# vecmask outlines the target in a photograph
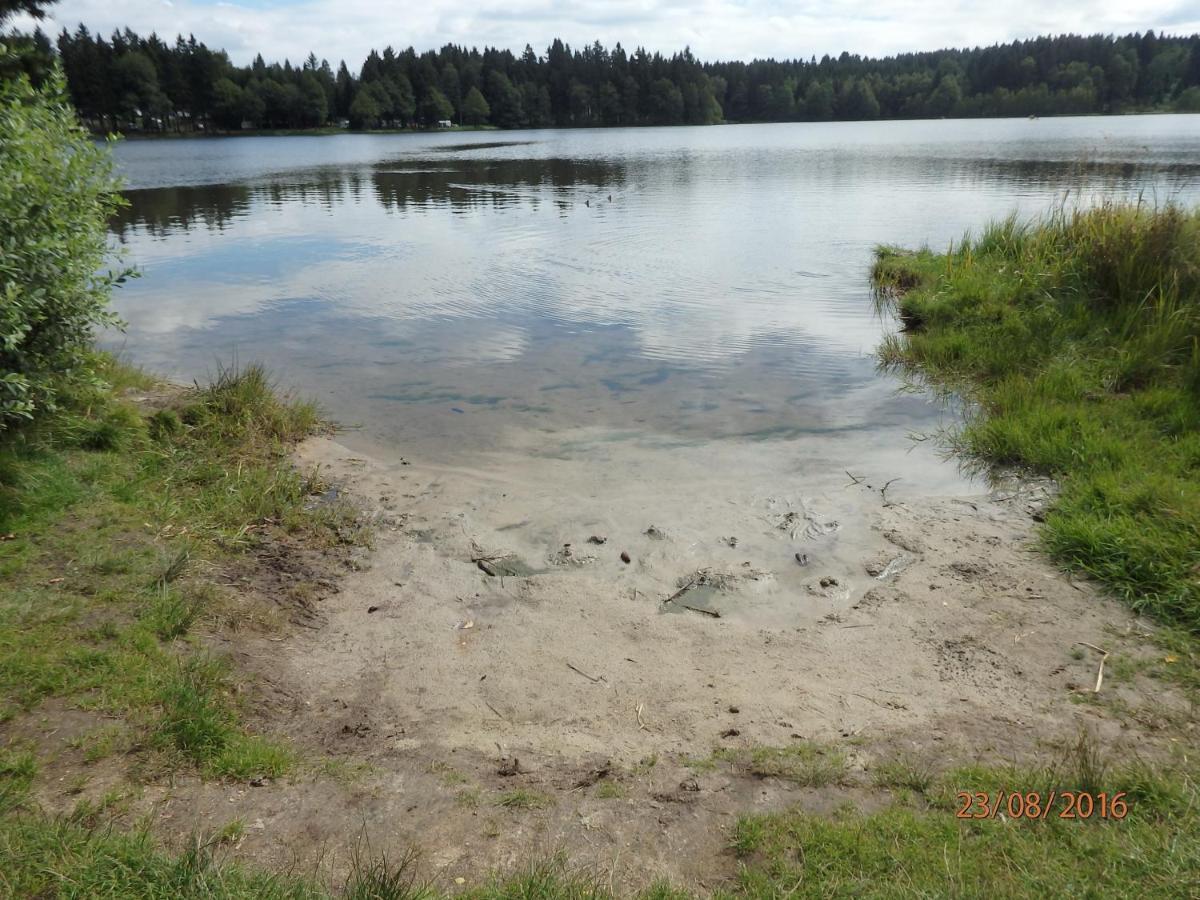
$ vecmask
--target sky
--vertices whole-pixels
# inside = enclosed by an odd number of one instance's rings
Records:
[[[607,46],[619,42],[629,50],[639,46],[669,54],[688,45],[700,60],[809,57],[849,52],[875,56],[907,51],[983,45],[1050,33],[1123,33],[1152,29],[1177,34],[1200,33],[1200,1],[1183,0],[944,0],[936,3],[916,0],[549,0],[337,0],[101,0],[65,0],[50,8],[43,29],[53,34],[81,23],[105,35],[126,26],[143,35],[155,31],[164,37],[191,33],[213,49],[225,49],[235,64],[246,64],[260,51],[268,61],[303,60],[311,51],[335,64],[343,58],[355,70],[370,49],[388,46],[434,49],[448,43],[522,50],[528,42],[540,54],[555,36],[575,46],[599,40]],[[30,27],[29,20],[17,20],[18,27]]]

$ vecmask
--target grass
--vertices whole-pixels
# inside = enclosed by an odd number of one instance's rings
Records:
[[[911,760],[896,769],[906,783],[917,769],[924,789],[869,815],[846,806],[831,816],[812,815],[801,810],[743,816],[730,830],[729,843],[739,863],[730,878],[711,886],[714,898],[857,897],[1194,896],[1200,889],[1200,797],[1194,761],[1112,763],[1093,740],[1084,735],[1046,766],[961,767],[936,774]],[[116,799],[110,797],[59,817],[20,818],[0,828],[0,894],[10,896],[118,897],[307,898],[345,897],[432,900],[449,895],[419,877],[419,860],[410,854],[392,862],[363,848],[352,859],[348,877],[334,882],[316,872],[273,874],[231,863],[226,850],[244,834],[244,824],[235,819],[180,854],[165,854],[145,831],[118,832],[107,823]],[[1125,792],[1128,814],[1123,820],[1009,819],[966,820],[956,817],[959,792],[1014,790],[1047,794],[1052,790]],[[561,856],[461,889],[466,896],[486,900],[615,897],[610,882],[604,875],[570,868]],[[37,765],[31,756],[11,751],[0,756],[0,797],[5,787],[26,791]],[[697,896],[657,881],[633,896],[656,900]]]
[[[893,790],[910,791],[923,795],[930,791],[934,783],[934,771],[930,763],[918,757],[910,756],[899,756],[879,762],[871,770],[872,780],[876,786]]]
[[[553,804],[553,798],[543,793],[522,789],[515,789],[503,792],[495,798],[495,805],[509,809],[528,810],[536,810],[546,808]]]
[[[732,831],[731,844],[744,861],[733,894],[753,897],[802,896],[820,897],[1065,896],[1193,896],[1200,887],[1200,797],[1193,768],[1134,764],[1117,767],[1104,766],[1089,740],[1083,740],[1058,764],[1043,768],[960,768],[929,779],[925,797],[899,802],[869,815],[846,807],[831,818],[807,814],[799,810],[740,819]],[[1045,798],[1051,790],[1126,791],[1129,815],[1122,820],[1080,819],[957,819],[958,791],[997,791],[1003,789],[1040,792]]]
[[[872,275],[881,306],[897,313],[905,330],[886,340],[880,351],[883,362],[945,391],[958,392],[969,400],[965,424],[949,438],[952,448],[986,465],[1013,466],[1056,478],[1062,490],[1040,528],[1043,546],[1061,565],[1099,580],[1134,608],[1194,635],[1200,634],[1200,212],[1138,204],[1059,212],[1030,224],[1008,218],[940,253],[880,248]]]
[[[56,416],[4,437],[0,453],[0,582],[0,722],[35,712],[49,700],[97,714],[97,725],[109,719],[107,738],[99,732],[83,756],[90,763],[117,752],[153,755],[160,767],[190,766],[210,777],[241,779],[281,775],[294,760],[287,750],[245,732],[239,721],[235,675],[221,660],[208,657],[194,632],[198,622],[216,617],[226,599],[211,575],[273,533],[296,532],[315,540],[336,541],[346,513],[326,504],[310,512],[304,502],[319,486],[289,465],[286,448],[319,424],[313,406],[280,399],[260,367],[221,372],[209,387],[176,395],[168,407],[149,415],[122,398],[127,391],[155,391],[159,387],[142,374],[107,360],[105,374],[112,386],[72,398]]]

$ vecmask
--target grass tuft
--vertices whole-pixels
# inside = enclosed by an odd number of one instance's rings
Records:
[[[988,465],[1017,466],[1058,479],[1062,492],[1048,513],[1041,533],[1044,546],[1063,566],[1102,581],[1134,608],[1200,635],[1200,211],[1107,203],[1092,209],[1057,212],[1040,221],[1020,224],[1014,217],[990,226],[977,238],[967,237],[943,254],[879,248],[873,275],[879,308],[896,313],[906,328],[879,348],[882,363],[971,400],[965,423],[950,441],[955,449]]]
[[[495,804],[508,809],[531,810],[543,809],[553,804],[553,798],[543,793],[522,789],[514,789],[500,794],[495,800]]]

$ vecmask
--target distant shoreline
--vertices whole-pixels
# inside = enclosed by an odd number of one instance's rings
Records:
[[[612,130],[625,129],[735,126],[740,125],[764,125],[805,124],[817,125],[874,122],[967,121],[1038,119],[1113,118],[1159,115],[1182,116],[1200,116],[1198,112],[1187,112],[1168,109],[1139,109],[1102,113],[1064,114],[1037,116],[1017,115],[1013,116],[947,117],[937,118],[923,117],[901,118],[767,121],[726,121],[703,126],[684,123],[673,125],[627,125],[547,126],[506,129],[496,125],[454,126],[446,128],[412,128],[354,129],[331,126],[309,129],[251,129],[234,131],[152,132],[114,132],[124,140],[157,140],[256,137],[322,137],[351,134],[360,135],[425,134],[472,132]],[[105,133],[92,131],[93,138],[105,138]]]

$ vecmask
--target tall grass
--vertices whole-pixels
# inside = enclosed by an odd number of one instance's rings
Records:
[[[1042,530],[1043,542],[1059,562],[1102,580],[1135,608],[1200,634],[1200,213],[1175,207],[1109,203],[1091,209],[1059,210],[1027,224],[1012,216],[960,241],[944,253],[879,248],[873,273],[879,307],[896,313],[905,327],[880,347],[880,360],[934,386],[963,393],[974,403],[954,441],[956,448],[986,463],[1019,466],[1058,478],[1063,489]]]

